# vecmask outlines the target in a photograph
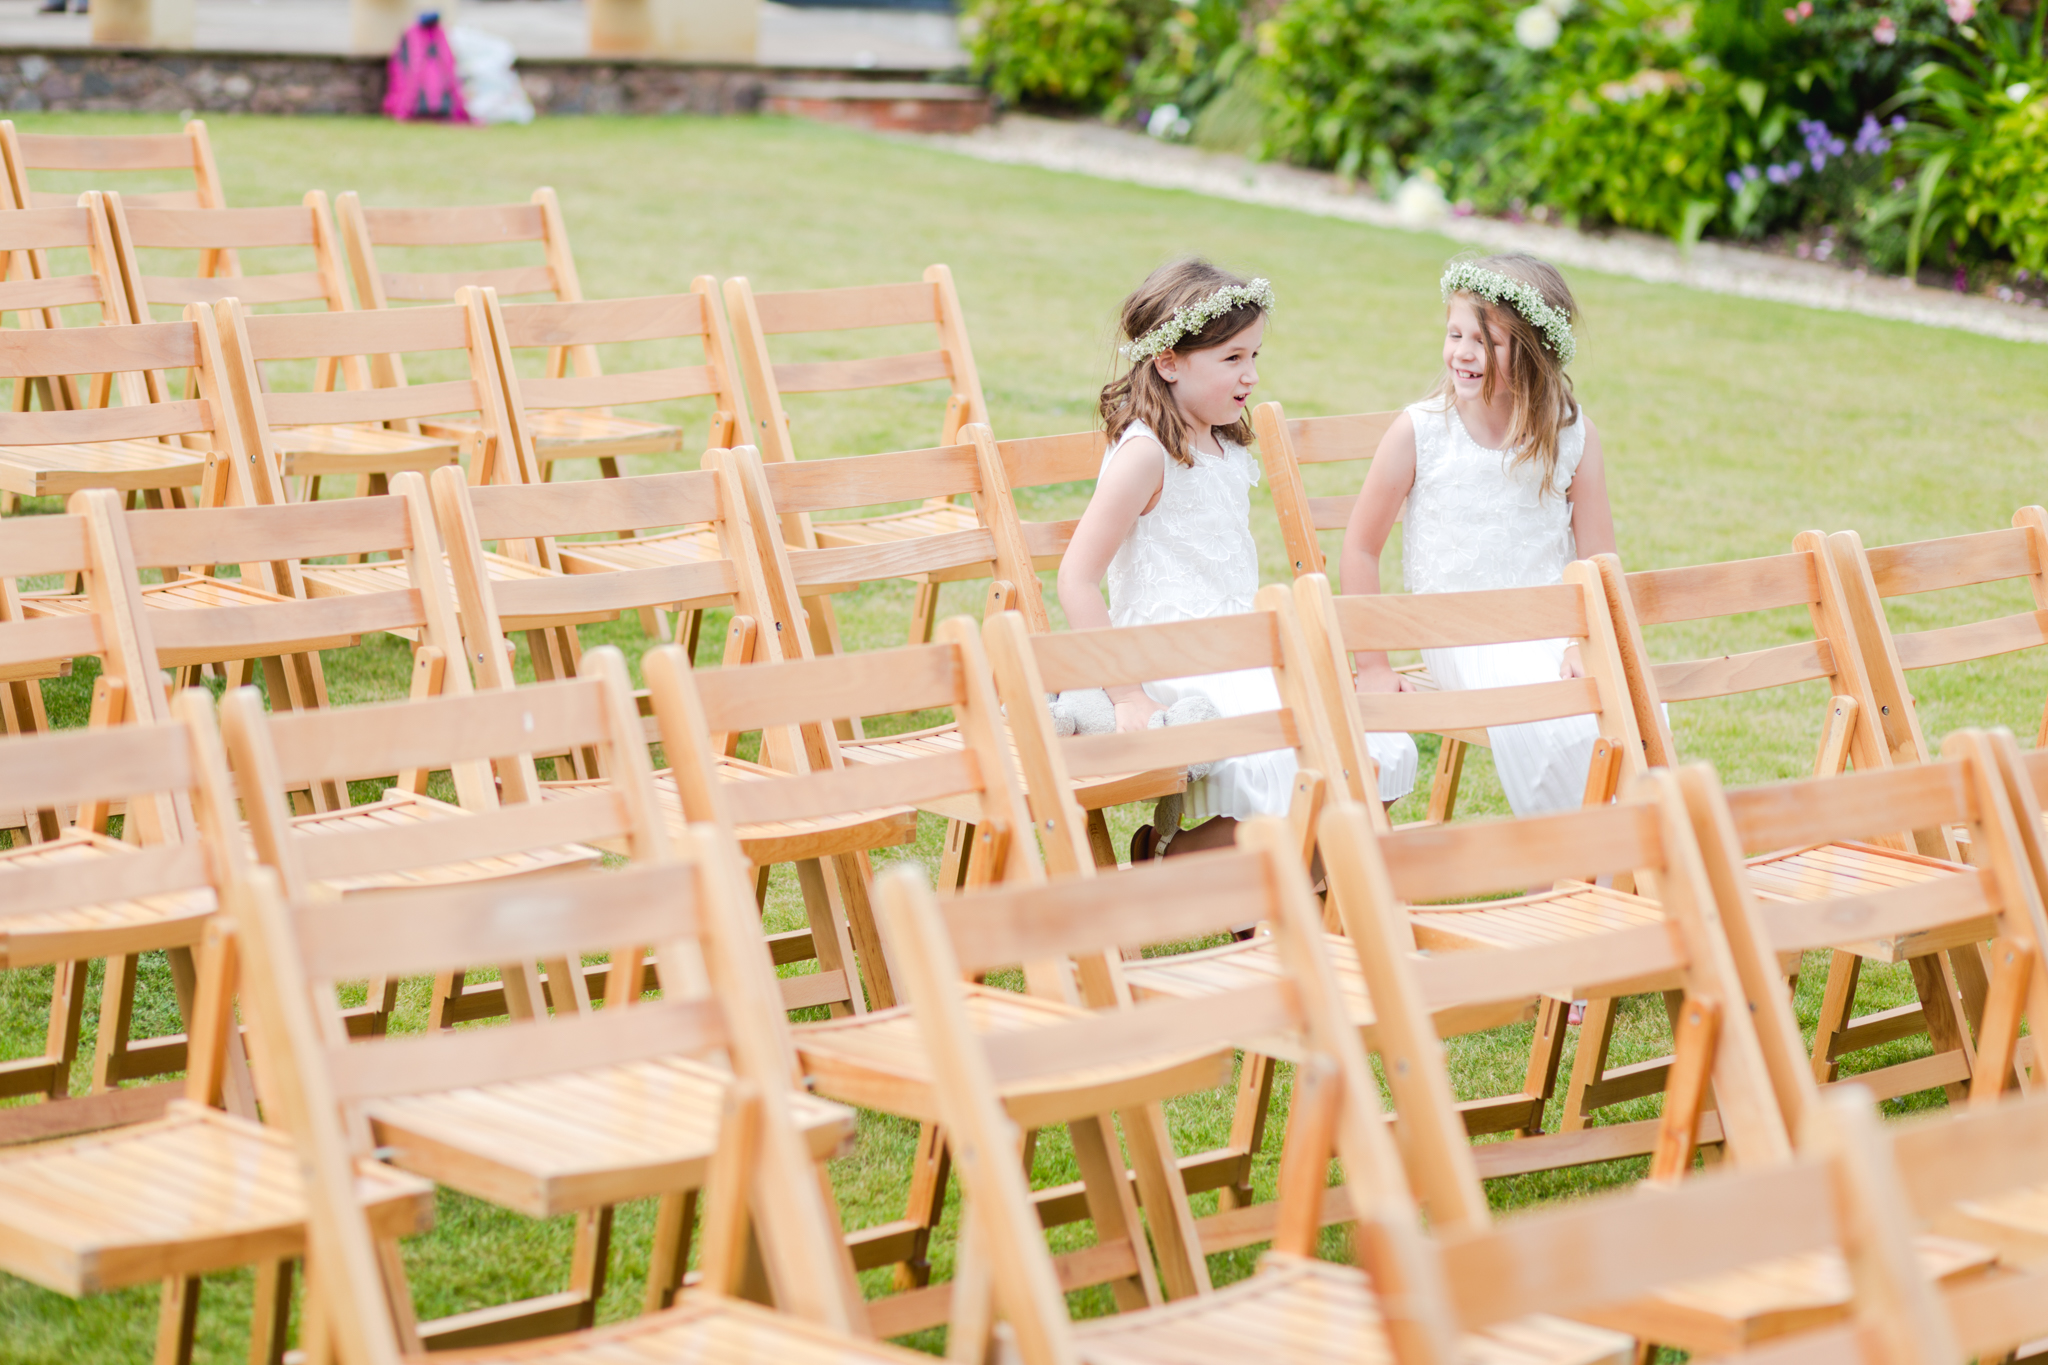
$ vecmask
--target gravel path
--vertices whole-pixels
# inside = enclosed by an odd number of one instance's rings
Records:
[[[1175,145],[1104,125],[1011,114],[976,133],[911,135],[911,140],[987,161],[1031,166],[1293,210],[1398,230],[1428,232],[1492,250],[1527,250],[1553,262],[1660,283],[1674,283],[1715,292],[1969,331],[2011,341],[2048,343],[2048,311],[1917,286],[1914,282],[1706,242],[1685,253],[1668,239],[1628,231],[1596,236],[1564,228],[1475,217],[1415,221],[1370,195],[1344,192],[1336,176]]]

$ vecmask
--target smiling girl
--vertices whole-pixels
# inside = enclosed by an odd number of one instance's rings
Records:
[[[1512,254],[1452,262],[1440,282],[1446,311],[1442,378],[1432,396],[1405,409],[1382,439],[1346,528],[1340,569],[1345,592],[1377,593],[1381,550],[1405,502],[1403,562],[1407,589],[1415,594],[1556,584],[1568,562],[1616,549],[1600,437],[1575,398],[1566,367],[1573,357],[1575,302],[1559,271],[1531,255]],[[1508,801],[1517,816],[1574,807],[1582,800],[1596,726],[1593,717],[1583,716],[1491,729],[1494,764]],[[1509,686],[1584,675],[1576,643],[1556,640],[1423,651],[1435,683],[1452,690]],[[1357,653],[1359,691],[1412,690],[1412,682],[1392,670],[1384,653]]]
[[[1257,359],[1273,297],[1265,279],[1245,280],[1200,260],[1184,260],[1156,270],[1124,303],[1120,316],[1129,371],[1101,391],[1100,408],[1110,440],[1100,478],[1061,563],[1057,589],[1070,626],[1079,629],[1159,623],[1250,612],[1259,585],[1257,552],[1249,524],[1250,494],[1259,472],[1245,445],[1251,438],[1245,405],[1258,380]],[[1184,812],[1200,823],[1184,832],[1143,827],[1132,838],[1132,862],[1229,844],[1239,818],[1287,813],[1296,764],[1292,749],[1222,760],[1187,788]],[[1224,718],[1278,709],[1281,703],[1270,670],[1261,668],[1109,688],[1119,730],[1138,730],[1181,697],[1202,694]],[[1402,735],[1385,737],[1386,754],[1373,753],[1382,770],[1382,796],[1398,796],[1414,785],[1413,743]],[[1099,589],[1106,571],[1110,598],[1106,609]]]

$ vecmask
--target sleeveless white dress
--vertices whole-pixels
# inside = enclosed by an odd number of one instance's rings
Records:
[[[1222,456],[1193,452],[1194,466],[1186,466],[1162,454],[1163,484],[1157,505],[1140,517],[1120,545],[1107,570],[1111,623],[1119,628],[1251,612],[1259,585],[1257,550],[1250,529],[1250,490],[1259,480],[1257,465],[1245,448],[1225,442]],[[1284,815],[1289,808],[1297,763],[1292,749],[1223,759],[1203,778],[1188,784],[1183,814],[1197,822],[1216,816]],[[1146,694],[1164,707],[1191,693],[1206,696],[1224,718],[1277,710],[1282,704],[1269,667],[1146,682]],[[1409,735],[1373,736],[1372,756],[1379,766],[1382,799],[1394,800],[1414,787],[1417,755]],[[1136,436],[1157,437],[1144,423],[1133,423],[1105,453],[1102,469]]]
[[[1562,569],[1577,557],[1568,492],[1586,445],[1584,412],[1561,433],[1553,488],[1545,491],[1534,463],[1512,465],[1506,452],[1481,447],[1466,429],[1454,405],[1433,398],[1406,408],[1416,428],[1416,472],[1404,519],[1403,560],[1406,585],[1411,594],[1551,585],[1562,581]],[[1489,729],[1495,769],[1516,816],[1574,808],[1581,803],[1598,723],[1588,715]],[[1425,663],[1439,686],[1452,691],[1556,681],[1568,639],[1422,650]]]

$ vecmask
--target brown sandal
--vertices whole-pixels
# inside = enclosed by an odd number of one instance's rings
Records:
[[[1132,866],[1151,861],[1154,856],[1155,830],[1153,825],[1147,823],[1133,832],[1129,847],[1129,862]]]

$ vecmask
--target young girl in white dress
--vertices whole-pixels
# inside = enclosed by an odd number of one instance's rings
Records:
[[[1103,389],[1099,403],[1110,440],[1098,483],[1061,563],[1057,590],[1071,628],[1083,629],[1177,621],[1249,612],[1259,585],[1257,553],[1249,525],[1250,490],[1258,481],[1258,467],[1245,447],[1251,436],[1245,407],[1257,379],[1256,360],[1273,296],[1265,280],[1244,280],[1204,262],[1188,259],[1159,269],[1124,302],[1121,315],[1129,371]],[[1227,845],[1239,818],[1287,813],[1296,763],[1292,749],[1226,759],[1187,787],[1183,815],[1199,823],[1184,831],[1141,828],[1132,839],[1132,861]],[[1108,689],[1120,731],[1145,729],[1152,715],[1191,693],[1205,696],[1225,718],[1278,709],[1282,705],[1270,670],[1264,667]],[[1413,786],[1416,763],[1413,741],[1399,735],[1375,738],[1383,799],[1395,799]],[[1100,587],[1106,571],[1110,602],[1105,609]]]
[[[1403,566],[1409,592],[1428,593],[1557,584],[1570,561],[1615,550],[1600,435],[1576,401],[1566,367],[1576,350],[1571,325],[1577,307],[1563,278],[1551,265],[1524,253],[1452,262],[1441,281],[1447,316],[1443,355],[1445,371],[1433,395],[1398,416],[1380,444],[1346,529],[1340,569],[1345,592],[1379,592],[1379,554],[1404,503]],[[1592,717],[1571,717],[1489,730],[1496,772],[1516,816],[1566,809],[1580,804],[1597,727]],[[1554,640],[1422,651],[1436,684],[1454,690],[1516,685],[1584,675],[1576,643]],[[1392,671],[1384,654],[1357,654],[1359,691],[1410,690],[1410,682]]]

